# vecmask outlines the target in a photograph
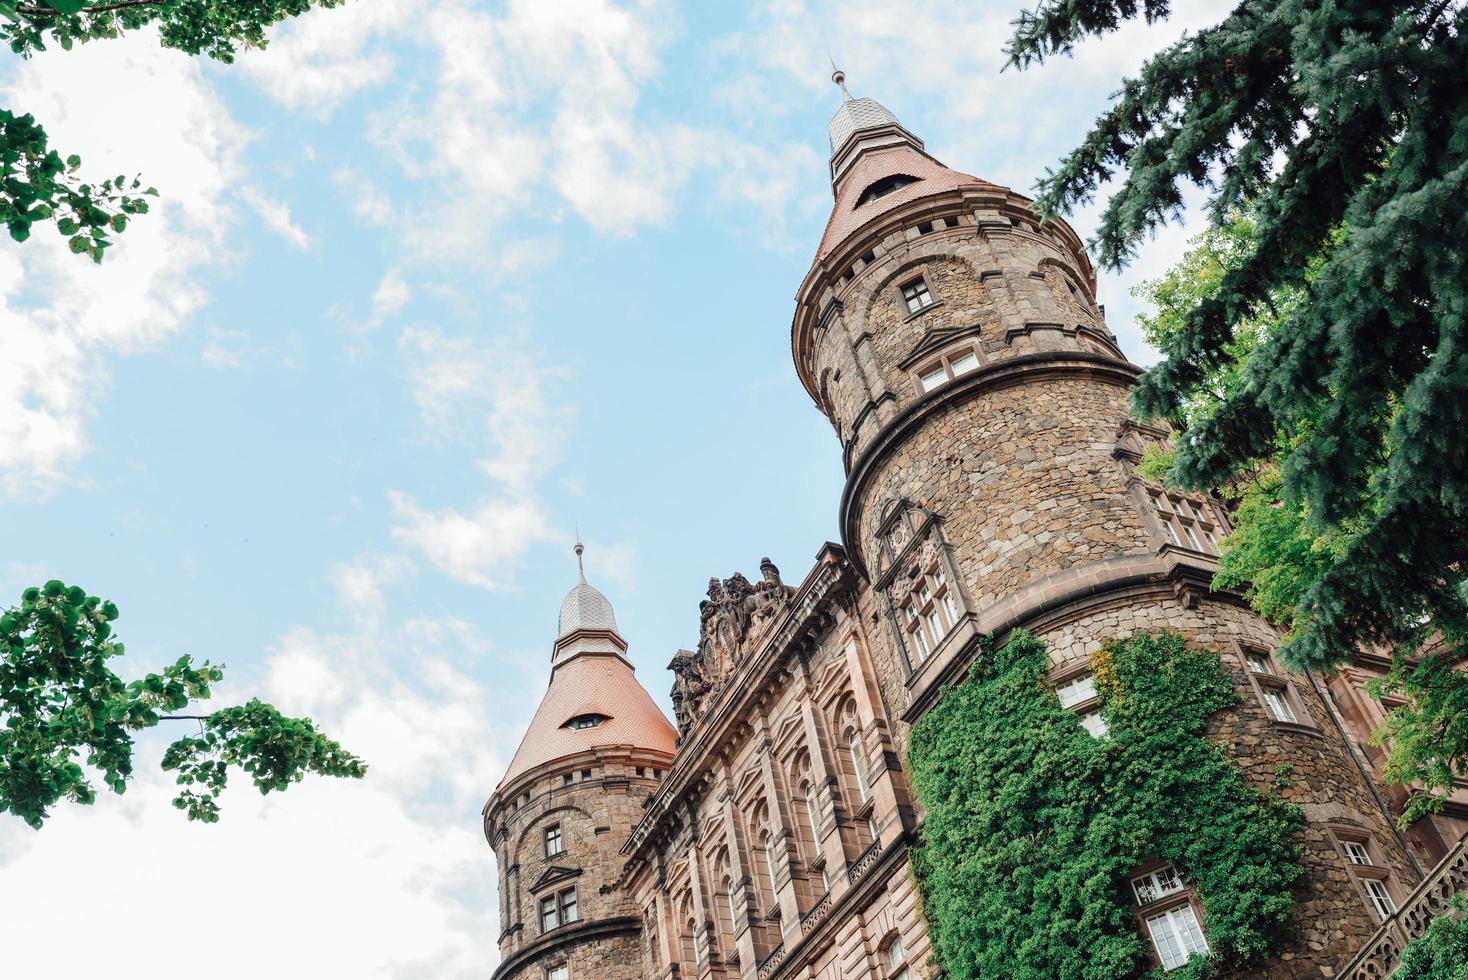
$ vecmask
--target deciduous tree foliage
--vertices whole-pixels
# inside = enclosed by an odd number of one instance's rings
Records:
[[[927,813],[913,861],[935,947],[950,977],[1004,977],[1019,980],[1120,980],[1148,972],[1148,955],[1127,898],[1128,876],[1147,860],[1167,860],[1199,891],[1212,954],[1166,976],[1197,977],[1250,963],[1269,952],[1286,924],[1301,871],[1294,836],[1304,819],[1298,807],[1257,791],[1204,731],[1209,716],[1239,701],[1216,652],[1189,648],[1177,634],[1139,635],[1106,644],[1091,661],[1110,737],[1094,739],[1043,684],[1048,655],[1041,641],[1021,631],[999,650],[987,642],[966,680],[949,691],[913,728],[908,759],[915,790]]]
[[[1281,474],[1282,463],[1303,434],[1291,441],[1282,437],[1255,469],[1219,489],[1232,504],[1232,531],[1224,541],[1215,587],[1243,588],[1253,608],[1284,631],[1288,640],[1309,627],[1312,610],[1305,600],[1339,560],[1362,520],[1354,519],[1323,528],[1311,519],[1305,501],[1289,493]],[[1389,746],[1385,777],[1415,790],[1401,816],[1404,825],[1439,806],[1468,768],[1468,675],[1458,669],[1463,650],[1461,639],[1431,633],[1430,625],[1417,631],[1427,638],[1411,634],[1394,646],[1394,670],[1371,690],[1376,696],[1391,695],[1406,702],[1392,710],[1375,740]],[[1184,329],[1190,312],[1220,289],[1230,268],[1252,252],[1256,226],[1247,210],[1234,215],[1223,229],[1210,229],[1194,239],[1180,262],[1160,278],[1144,284],[1136,291],[1154,307],[1138,319],[1150,343],[1165,349],[1174,335]],[[1262,339],[1283,328],[1289,314],[1305,301],[1304,290],[1290,287],[1274,297],[1268,310],[1236,331],[1230,358],[1220,362],[1182,411],[1184,427],[1226,401],[1243,382],[1245,363]],[[1175,473],[1176,452],[1152,447],[1144,457],[1138,471],[1152,480],[1169,480]],[[1337,234],[1312,264],[1317,271],[1340,241]],[[1384,469],[1390,452],[1384,447],[1373,467],[1375,475]],[[1299,433],[1311,431],[1311,419],[1301,416]]]
[[[360,778],[367,771],[364,763],[317,730],[309,719],[290,718],[257,699],[205,715],[173,715],[210,696],[210,686],[223,678],[222,668],[184,656],[163,670],[126,683],[107,666],[125,647],[111,635],[118,607],[56,580],[24,591],[20,605],[0,613],[0,813],[11,812],[38,830],[58,801],[92,804],[96,797],[93,776],[117,793],[123,793],[133,769],[134,732],[154,727],[164,720],[180,720],[200,730],[169,745],[163,757],[163,769],[178,772],[177,782],[183,788],[173,803],[193,820],[218,821],[217,799],[233,766],[247,772],[261,793],[283,790],[309,773]]]
[[[1452,901],[1458,918],[1440,917],[1431,923],[1426,934],[1405,947],[1399,967],[1392,975],[1392,980],[1461,980],[1468,975],[1468,904],[1461,896]]]
[[[1468,46],[1464,5],[1446,0],[1242,0],[1220,24],[1183,38],[1146,62],[1079,146],[1040,182],[1039,205],[1059,214],[1089,200],[1106,181],[1120,181],[1102,214],[1095,243],[1102,264],[1124,265],[1141,239],[1181,211],[1185,181],[1208,188],[1211,222],[1221,230],[1247,201],[1256,226],[1207,293],[1167,332],[1162,361],[1143,376],[1134,398],[1137,413],[1183,424],[1173,476],[1187,488],[1217,487],[1254,470],[1278,450],[1282,497],[1298,507],[1314,537],[1335,536],[1325,566],[1300,594],[1283,658],[1294,667],[1329,668],[1366,643],[1398,647],[1420,642],[1426,618],[1459,649],[1468,621],[1468,248]],[[1020,17],[1008,50],[1012,64],[1024,68],[1139,16],[1153,21],[1169,15],[1167,0],[1050,0]],[[1239,340],[1264,315],[1279,317],[1240,360]],[[1211,405],[1207,389],[1234,366],[1238,377]],[[1276,310],[1280,297],[1297,293],[1301,300]]]
[[[47,41],[68,50],[76,43],[116,38],[129,31],[153,29],[163,46],[232,63],[240,47],[265,47],[267,26],[315,7],[336,7],[346,0],[122,0],[92,4],[79,0],[38,0],[34,3],[0,0],[0,37],[22,58],[46,49]],[[82,175],[80,158],[74,154],[64,157],[51,147],[43,127],[31,115],[0,109],[0,219],[16,242],[27,240],[35,223],[50,221],[67,240],[72,251],[100,263],[115,234],[124,231],[131,217],[148,213],[148,197],[158,193],[139,178],[122,175],[91,181]]]

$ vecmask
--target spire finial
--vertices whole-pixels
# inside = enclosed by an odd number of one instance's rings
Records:
[[[579,582],[586,585],[583,560],[582,556],[584,551],[584,547],[580,539],[578,526],[576,532],[576,542],[574,547],[574,551],[577,557]]]
[[[852,101],[852,97],[846,88],[844,71],[836,67],[833,59],[831,59],[833,71],[831,78],[834,83],[840,88],[843,97],[843,101]]]

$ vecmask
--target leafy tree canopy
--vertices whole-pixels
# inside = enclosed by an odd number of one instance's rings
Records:
[[[156,673],[125,683],[107,664],[125,651],[112,632],[118,607],[56,580],[24,591],[20,605],[0,613],[0,813],[11,812],[39,830],[55,804],[64,799],[87,805],[95,801],[94,776],[116,793],[123,793],[133,769],[133,733],[169,720],[184,720],[198,727],[200,733],[176,740],[164,752],[163,769],[178,772],[177,783],[183,788],[173,803],[193,820],[218,821],[217,801],[232,766],[247,772],[261,793],[283,790],[308,774],[361,778],[367,766],[316,729],[309,719],[290,718],[257,699],[205,715],[175,714],[210,696],[210,686],[223,678],[222,668],[206,662],[195,665],[188,655]]]
[[[1318,668],[1340,663],[1363,645],[1398,647],[1420,643],[1427,619],[1456,651],[1468,630],[1468,309],[1468,84],[1467,8],[1449,0],[1242,0],[1220,24],[1177,40],[1127,81],[1082,144],[1040,182],[1039,207],[1055,215],[1090,200],[1106,181],[1119,181],[1102,214],[1094,246],[1103,265],[1122,266],[1147,234],[1181,213],[1186,182],[1208,190],[1210,223],[1228,247],[1208,289],[1199,289],[1169,322],[1155,324],[1164,359],[1144,374],[1133,399],[1140,416],[1168,418],[1182,428],[1172,475],[1182,486],[1199,489],[1224,485],[1276,460],[1280,496],[1296,508],[1309,538],[1328,541],[1292,606],[1293,631],[1281,654],[1291,666]],[[1171,13],[1167,0],[1045,0],[1018,19],[1008,50],[1012,64],[1023,69],[1138,17],[1159,20]],[[1231,236],[1231,225],[1247,203],[1252,227],[1248,236]]]
[[[341,6],[346,0],[124,0],[91,4],[81,0],[38,0],[34,3],[0,0],[0,37],[22,58],[46,49],[48,41],[68,51],[74,44],[120,37],[123,33],[151,27],[163,46],[231,64],[241,47],[263,48],[267,44],[266,27],[312,8]],[[0,109],[0,219],[16,242],[27,240],[35,223],[50,222],[67,238],[71,251],[101,262],[114,234],[124,231],[131,217],[148,213],[148,197],[158,195],[139,178],[120,175],[92,181],[82,177],[80,158],[74,154],[64,157],[50,146],[46,132],[33,116]]]
[[[1468,903],[1462,895],[1452,899],[1452,913],[1457,918],[1439,917],[1430,924],[1425,935],[1405,947],[1399,967],[1392,975],[1392,980],[1460,980],[1468,975]]]
[[[1224,541],[1215,587],[1243,588],[1254,609],[1293,637],[1309,628],[1312,609],[1306,600],[1331,571],[1362,522],[1354,519],[1324,529],[1310,519],[1307,503],[1289,492],[1281,473],[1284,460],[1303,437],[1281,438],[1267,457],[1260,460],[1254,470],[1220,489],[1232,505],[1232,531]],[[1396,645],[1393,670],[1371,690],[1376,695],[1396,695],[1407,703],[1392,710],[1375,739],[1390,746],[1385,777],[1415,790],[1401,816],[1404,825],[1439,806],[1459,778],[1468,775],[1468,676],[1458,669],[1462,647],[1441,636],[1410,636]],[[1142,284],[1135,292],[1154,306],[1139,319],[1149,341],[1162,349],[1185,324],[1191,311],[1218,292],[1228,270],[1250,252],[1258,229],[1249,210],[1236,212],[1223,229],[1210,229],[1195,238],[1181,261],[1158,280]],[[1304,300],[1304,289],[1290,288],[1273,298],[1268,310],[1236,331],[1231,353],[1184,408],[1183,425],[1204,417],[1244,385],[1246,359],[1262,340],[1283,328],[1287,315]],[[1138,469],[1148,479],[1167,482],[1175,475],[1176,450],[1150,447]],[[1388,451],[1384,447],[1373,467],[1374,481],[1385,467]],[[1300,419],[1301,433],[1312,431],[1311,419]],[[1325,266],[1323,256],[1313,261],[1315,271]],[[1327,246],[1326,254],[1338,245],[1338,234]]]
[[[1091,660],[1109,737],[1093,738],[1043,684],[1048,654],[1039,639],[1020,631],[1000,650],[988,642],[965,681],[949,691],[912,730],[908,761],[915,790],[927,813],[913,861],[935,947],[948,973],[956,978],[1011,977],[1020,980],[1119,980],[1148,972],[1148,955],[1127,898],[1128,876],[1146,861],[1167,860],[1199,892],[1212,954],[1166,976],[1195,978],[1246,965],[1269,952],[1284,929],[1301,872],[1295,836],[1304,819],[1298,807],[1257,791],[1204,731],[1208,716],[1239,701],[1216,653],[1187,647],[1176,634],[1140,635],[1106,644]]]

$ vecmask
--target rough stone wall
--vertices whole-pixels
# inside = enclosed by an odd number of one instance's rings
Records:
[[[497,821],[489,827],[500,872],[501,926],[500,952],[503,961],[543,938],[538,903],[541,898],[574,886],[577,894],[577,922],[557,928],[568,931],[597,920],[637,914],[627,894],[602,887],[615,880],[624,865],[619,851],[628,830],[640,820],[645,802],[658,787],[654,772],[665,772],[670,759],[632,756],[616,751],[598,750],[563,760],[513,787],[514,795],[494,799],[489,815]],[[560,826],[564,851],[548,857],[545,853],[544,830],[553,823]],[[579,873],[535,887],[553,868],[562,868]],[[538,971],[558,955],[554,947],[534,959]],[[597,942],[630,946],[634,960],[638,942],[632,938]],[[611,980],[640,977],[639,969],[606,975]]]
[[[1379,924],[1352,881],[1345,861],[1328,838],[1327,826],[1355,827],[1370,833],[1390,862],[1399,883],[1410,888],[1418,876],[1361,774],[1322,697],[1305,677],[1295,677],[1295,694],[1308,715],[1303,726],[1275,723],[1255,696],[1245,666],[1233,652],[1237,643],[1273,652],[1279,642],[1276,633],[1249,611],[1229,603],[1206,601],[1191,609],[1168,597],[1154,602],[1134,601],[1101,610],[1039,633],[1050,647],[1052,663],[1060,670],[1086,661],[1105,639],[1167,629],[1183,635],[1190,643],[1220,652],[1226,669],[1242,699],[1238,707],[1218,713],[1210,720],[1209,735],[1228,747],[1229,755],[1260,791],[1274,791],[1277,766],[1289,765],[1288,786],[1280,795],[1303,807],[1308,822],[1300,839],[1306,880],[1298,895],[1294,921],[1299,931],[1257,975],[1273,977],[1328,975],[1349,959]]]
[[[1076,257],[1055,237],[1012,225],[1009,218],[981,211],[961,214],[958,228],[940,227],[924,236],[911,229],[889,236],[874,247],[875,260],[850,281],[824,291],[822,296],[839,299],[842,308],[817,335],[812,351],[811,374],[822,393],[823,406],[845,445],[854,437],[856,454],[869,446],[880,425],[900,409],[921,398],[908,361],[911,354],[929,335],[977,330],[983,357],[991,361],[1042,350],[1115,351],[1114,339],[1104,324]],[[901,298],[900,287],[921,274],[935,303],[927,311],[911,315]],[[874,412],[875,404],[890,394],[896,404]]]
[[[969,595],[981,609],[1056,571],[1123,554],[1149,553],[1148,528],[1125,486],[1127,474],[1111,454],[1125,409],[1126,389],[1086,378],[1051,378],[980,394],[934,415],[878,467],[860,501],[861,556],[869,569],[876,567],[877,528],[887,502],[906,499],[943,517],[946,538],[956,551]]]
[[[503,980],[545,980],[548,970],[563,964],[569,967],[569,976],[581,980],[645,980],[638,941],[627,937],[613,937],[570,942],[549,952],[543,957],[503,974]]]

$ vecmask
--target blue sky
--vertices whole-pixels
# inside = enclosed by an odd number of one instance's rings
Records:
[[[250,975],[289,960],[284,975],[480,977],[495,955],[494,866],[477,818],[544,686],[559,599],[574,582],[573,528],[586,540],[588,576],[610,596],[644,684],[666,705],[671,654],[697,641],[697,604],[711,575],[752,574],[767,554],[796,582],[834,528],[842,477],[837,440],[796,382],[788,353],[793,299],[830,208],[825,126],[838,101],[827,53],[846,70],[852,92],[881,100],[948,165],[1024,190],[1082,135],[1124,73],[1185,27],[1208,23],[1220,5],[1185,4],[1170,25],[1132,28],[1039,70],[999,73],[1013,2],[672,4],[352,0],[278,28],[271,46],[224,68],[160,50],[146,34],[6,65],[7,106],[36,112],[62,151],[82,153],[87,173],[140,172],[163,193],[158,208],[129,229],[101,269],[67,255],[49,234],[0,255],[0,598],[55,576],[118,602],[129,677],[188,653],[230,666],[224,698],[263,693],[285,710],[313,714],[374,766],[363,785],[306,784],[277,799],[231,791],[220,827],[192,828],[169,808],[152,741],[130,794],[59,815],[42,833],[0,824],[1,915],[14,925],[54,901],[99,924],[77,951],[85,963],[178,908],[178,885],[230,883],[213,907],[278,938],[275,945],[232,942],[218,976]],[[1172,228],[1100,287],[1112,327],[1143,364],[1130,285],[1167,267],[1187,236]],[[87,868],[126,876],[151,869],[125,890],[78,895],[70,876]],[[113,976],[172,976],[143,961]]]

